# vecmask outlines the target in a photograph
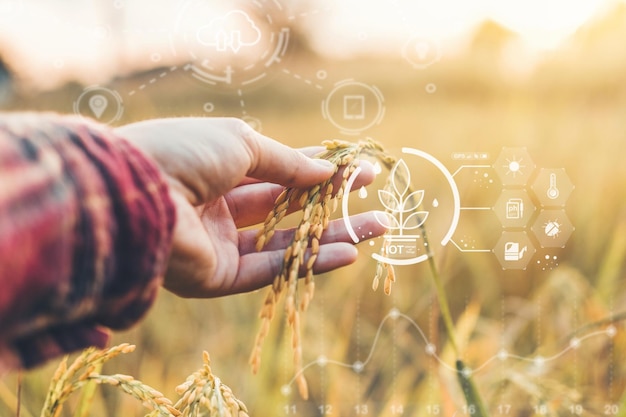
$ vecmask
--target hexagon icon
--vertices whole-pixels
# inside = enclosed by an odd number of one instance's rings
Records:
[[[573,184],[563,168],[559,169],[551,169],[541,168],[531,186],[532,191],[540,202],[542,206],[564,206],[574,188]]]
[[[536,209],[528,193],[523,189],[504,189],[498,198],[493,208],[503,227],[506,228],[523,228],[527,225]]]
[[[493,250],[503,269],[525,269],[536,251],[534,246],[528,236],[525,232],[510,232],[504,231]]]
[[[563,209],[558,210],[542,210],[537,217],[531,229],[542,247],[557,248],[563,248],[570,237],[575,228],[574,227]]]
[[[496,172],[500,178],[503,186],[524,186],[527,182],[535,168],[535,164],[530,155],[525,148],[510,148],[504,147],[493,165]]]

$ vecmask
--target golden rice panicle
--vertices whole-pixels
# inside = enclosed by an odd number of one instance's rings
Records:
[[[257,373],[259,369],[261,361],[261,352],[263,343],[266,337],[269,332],[271,319],[273,318],[275,310],[276,295],[273,289],[270,289],[267,294],[265,301],[260,313],[261,322],[259,331],[256,336],[254,345],[249,359],[249,363],[251,366],[253,374]]]
[[[391,291],[392,283],[395,282],[395,272],[393,266],[390,264],[385,264],[385,267],[387,271],[387,273],[384,284],[384,292],[386,295],[390,295]]]
[[[376,291],[379,285],[380,278],[382,277],[383,271],[383,263],[381,262],[377,262],[376,269],[376,273],[373,280],[372,284],[372,288],[375,292]]]
[[[47,399],[41,414],[42,417],[59,417],[63,404],[71,393],[83,387],[90,381],[100,384],[105,384],[117,387],[126,393],[142,402],[143,406],[150,410],[149,417],[198,417],[202,416],[221,417],[233,416],[238,417],[248,417],[248,411],[244,403],[235,397],[229,387],[223,384],[211,371],[209,353],[203,352],[203,367],[188,377],[185,383],[181,384],[176,390],[182,397],[175,405],[159,391],[128,375],[119,374],[103,375],[95,371],[96,366],[122,353],[134,351],[134,345],[122,344],[106,350],[85,349],[68,368],[67,357],[62,360],[53,377]],[[203,406],[208,414],[201,410]]]
[[[315,285],[313,268],[318,259],[323,232],[328,228],[332,215],[337,209],[339,203],[347,191],[348,180],[358,167],[360,155],[369,155],[375,157],[388,168],[392,167],[396,160],[385,152],[381,145],[371,140],[354,143],[338,140],[329,140],[322,143],[327,148],[316,157],[332,162],[336,172],[343,166],[339,185],[334,186],[332,178],[306,189],[287,188],[280,194],[257,234],[256,249],[261,250],[272,237],[278,224],[285,216],[289,208],[300,206],[301,219],[294,231],[293,237],[285,250],[282,267],[272,283],[271,294],[266,297],[260,313],[261,323],[249,360],[253,372],[257,372],[260,365],[262,345],[268,333],[271,320],[274,316],[275,305],[283,292],[287,292],[284,302],[284,309],[288,324],[291,329],[294,367],[296,371],[296,383],[301,396],[307,399],[308,391],[306,381],[301,373],[302,363],[302,346],[300,324],[300,313],[306,310],[313,298],[315,290]],[[376,290],[379,281],[383,276],[383,269],[387,269],[385,281],[385,292],[389,293],[395,276],[388,266],[378,265],[376,276],[372,285]],[[304,274],[304,291],[298,292],[298,278],[302,270]]]
[[[205,351],[203,354],[203,366],[188,377],[185,382],[177,387],[176,391],[181,397],[173,407],[181,412],[181,417],[198,417],[202,416],[219,417],[248,417],[248,410],[244,403],[234,396],[231,389],[226,385],[222,383],[220,379],[212,373],[209,354]],[[209,413],[204,413],[203,409]]]
[[[123,353],[128,353],[134,350],[136,346],[125,343],[101,351],[94,348],[88,348],[82,351],[69,367],[67,365],[68,358],[67,356],[61,361],[54,374],[49,387],[41,414],[42,417],[56,417],[60,414],[64,404],[72,393],[83,387],[91,377],[95,367]]]
[[[338,149],[354,146],[354,144],[350,142],[334,139],[332,140],[326,140],[322,141],[322,145],[326,147],[327,151],[332,151]]]
[[[182,415],[181,411],[175,408],[171,401],[160,392],[138,380],[134,379],[132,376],[120,374],[108,375],[93,374],[88,378],[99,384],[106,384],[118,387],[123,391],[133,397],[142,402],[145,407],[156,415],[161,416],[170,416],[177,417]]]
[[[384,269],[386,273],[382,291],[387,295],[391,295],[392,285],[396,281],[395,272],[393,265],[382,262],[377,262],[376,274],[375,275],[372,284],[372,288],[375,292],[379,285],[380,279],[382,278]],[[384,158],[381,159],[389,169],[396,164],[396,159],[385,154]],[[392,186],[393,188],[392,178],[388,177],[385,183],[384,190],[389,192],[388,196],[393,194]],[[388,239],[384,239],[383,243],[380,250],[381,255],[386,256],[390,242]],[[386,236],[392,235],[392,229],[387,229]],[[391,214],[391,209],[386,208],[385,213],[389,215]],[[391,202],[387,201],[386,207],[391,207]],[[377,146],[375,143],[371,146]]]
[[[256,250],[259,251],[268,243],[273,235],[277,223],[281,221],[286,214],[291,202],[291,198],[294,193],[295,189],[284,189],[275,200],[273,209],[267,215],[262,228],[257,232],[256,241]]]
[[[308,391],[308,385],[306,380],[302,373],[301,373],[296,377],[295,381],[298,389],[299,394],[303,400],[307,401],[309,396]]]

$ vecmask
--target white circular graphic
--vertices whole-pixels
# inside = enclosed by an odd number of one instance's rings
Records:
[[[260,119],[253,117],[249,115],[244,115],[241,119],[245,122],[253,129],[258,132],[262,132],[262,124],[260,120]]]
[[[290,34],[289,28],[277,25],[283,12],[281,4],[276,0],[262,0],[251,2],[231,0],[218,2],[214,0],[188,0],[183,3],[176,19],[171,41],[174,54],[185,57],[190,62],[183,67],[194,78],[210,85],[232,88],[241,88],[267,79],[270,74],[270,69],[282,61],[286,53]]]
[[[359,212],[375,210],[377,221],[388,225],[389,233],[371,241],[376,243],[364,247],[364,251],[369,251],[372,257],[378,261],[394,265],[410,265],[425,261],[437,249],[446,246],[451,239],[457,227],[460,215],[460,198],[458,189],[451,174],[440,161],[424,151],[404,147],[402,151],[402,156],[389,170],[388,174],[379,174],[373,184],[354,193],[349,193],[361,171],[358,167],[348,179],[346,186],[346,196],[342,201],[342,215],[347,230],[353,242],[357,243],[368,238],[372,233],[351,224],[350,216]],[[378,162],[375,169],[381,166]]]
[[[84,89],[80,96],[76,100],[73,105],[73,109],[75,114],[94,119],[102,123],[107,124],[115,123],[122,117],[124,108],[122,98],[116,91],[106,88],[98,86],[91,86]]]
[[[369,85],[349,79],[336,83],[334,87],[327,97],[322,103],[322,113],[324,118],[328,120],[343,133],[353,135],[359,134],[375,125],[379,124],[382,120],[385,111],[383,95],[377,87]]]
[[[213,103],[211,102],[206,102],[203,106],[203,110],[208,113],[210,113],[214,111],[215,109],[215,107]]]
[[[407,40],[402,49],[402,55],[410,65],[417,69],[424,69],[439,61],[441,58],[441,50],[439,43],[429,38],[419,36],[415,36]]]

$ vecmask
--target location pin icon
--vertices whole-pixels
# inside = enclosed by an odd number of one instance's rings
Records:
[[[102,115],[108,106],[108,100],[105,96],[98,94],[91,96],[88,102],[90,108],[93,113],[96,117],[96,118],[100,119]]]

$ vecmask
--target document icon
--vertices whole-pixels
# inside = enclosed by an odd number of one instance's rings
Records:
[[[349,120],[363,120],[365,117],[365,96],[361,95],[344,95],[343,112],[344,119]]]
[[[506,219],[521,219],[523,216],[524,206],[522,198],[510,198],[506,204]]]

